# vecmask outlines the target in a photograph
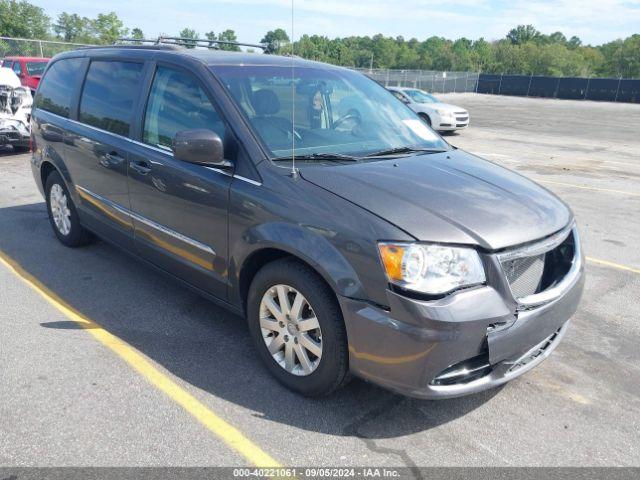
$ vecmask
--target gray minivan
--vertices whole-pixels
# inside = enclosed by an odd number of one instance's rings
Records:
[[[553,194],[524,177],[451,146],[380,85],[352,70],[290,57],[181,48],[160,45],[93,48],[59,54],[49,64],[37,91],[32,118],[33,174],[46,202],[54,234],[68,247],[84,246],[96,236],[116,245],[245,318],[258,353],[271,373],[288,387],[306,395],[326,395],[344,384],[352,374],[404,394],[425,398],[447,398],[481,391],[515,378],[541,362],[557,347],[579,302],[584,282],[583,257],[572,211]]]

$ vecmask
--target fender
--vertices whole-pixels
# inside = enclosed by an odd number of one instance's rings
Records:
[[[77,205],[79,200],[75,190],[73,181],[63,159],[65,149],[63,139],[63,131],[57,132],[55,138],[49,133],[43,132],[41,124],[45,121],[39,116],[42,114],[47,115],[47,112],[43,112],[39,110],[34,110],[32,124],[32,133],[36,138],[36,148],[31,158],[31,162],[34,173],[38,172],[36,180],[44,196],[44,186],[41,181],[41,170],[44,163],[50,163],[60,173],[73,200]]]
[[[232,303],[242,304],[240,288],[240,274],[252,255],[262,250],[269,249],[276,249],[287,253],[307,263],[319,273],[338,295],[354,298],[366,298],[362,284],[357,274],[336,245],[336,238],[329,239],[333,232],[325,232],[313,227],[283,222],[273,222],[255,226],[243,233],[235,244],[230,246],[229,276],[231,281],[229,297]],[[356,245],[349,245],[345,241],[345,248],[362,248]]]

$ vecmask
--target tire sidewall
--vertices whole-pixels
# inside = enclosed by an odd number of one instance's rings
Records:
[[[64,245],[71,246],[77,246],[81,244],[83,240],[83,231],[79,221],[76,209],[67,187],[61,176],[57,171],[52,171],[47,177],[45,185],[45,192],[47,209],[50,223],[56,236]],[[70,220],[71,226],[69,234],[65,235],[61,233],[56,225],[52,215],[50,195],[52,187],[57,183],[62,189],[67,199],[67,205],[70,211]]]
[[[247,321],[252,338],[260,356],[272,374],[281,382],[291,389],[306,395],[313,396],[329,393],[343,382],[340,378],[346,375],[346,365],[345,358],[347,354],[346,336],[342,316],[336,300],[332,301],[326,285],[314,272],[300,264],[279,261],[268,265],[258,272],[251,285],[247,303]],[[268,289],[279,284],[289,285],[299,291],[308,301],[318,319],[322,337],[322,355],[319,365],[311,374],[304,376],[296,376],[286,371],[274,360],[265,343],[262,335],[259,318],[261,301],[264,294]]]

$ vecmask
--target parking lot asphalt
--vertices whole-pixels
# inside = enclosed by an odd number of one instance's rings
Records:
[[[102,241],[74,251],[59,244],[50,229],[44,204],[31,177],[28,156],[0,152],[0,272],[0,466],[161,466],[250,465],[261,452],[283,465],[294,466],[582,466],[640,466],[640,248],[640,136],[640,106],[461,94],[441,96],[445,101],[461,105],[471,112],[471,128],[445,138],[451,143],[532,178],[559,195],[572,207],[578,220],[588,261],[585,295],[562,344],[541,366],[499,389],[459,399],[431,402],[406,398],[357,380],[328,398],[309,400],[287,391],[269,375],[254,352],[243,319],[231,315]],[[31,285],[20,279],[32,277]]]

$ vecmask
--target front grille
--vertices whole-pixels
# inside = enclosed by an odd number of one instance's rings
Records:
[[[575,246],[575,239],[572,232],[564,231],[540,242],[520,249],[504,252],[498,256],[505,276],[515,299],[519,299],[545,291],[560,282],[569,271],[576,251]]]
[[[509,260],[502,263],[503,269],[509,283],[512,292],[516,298],[524,297],[536,293],[542,277],[545,261],[545,254],[540,255]]]
[[[16,130],[4,130],[0,131],[0,138],[7,142],[12,141],[17,141],[21,140],[21,136],[19,132]]]

